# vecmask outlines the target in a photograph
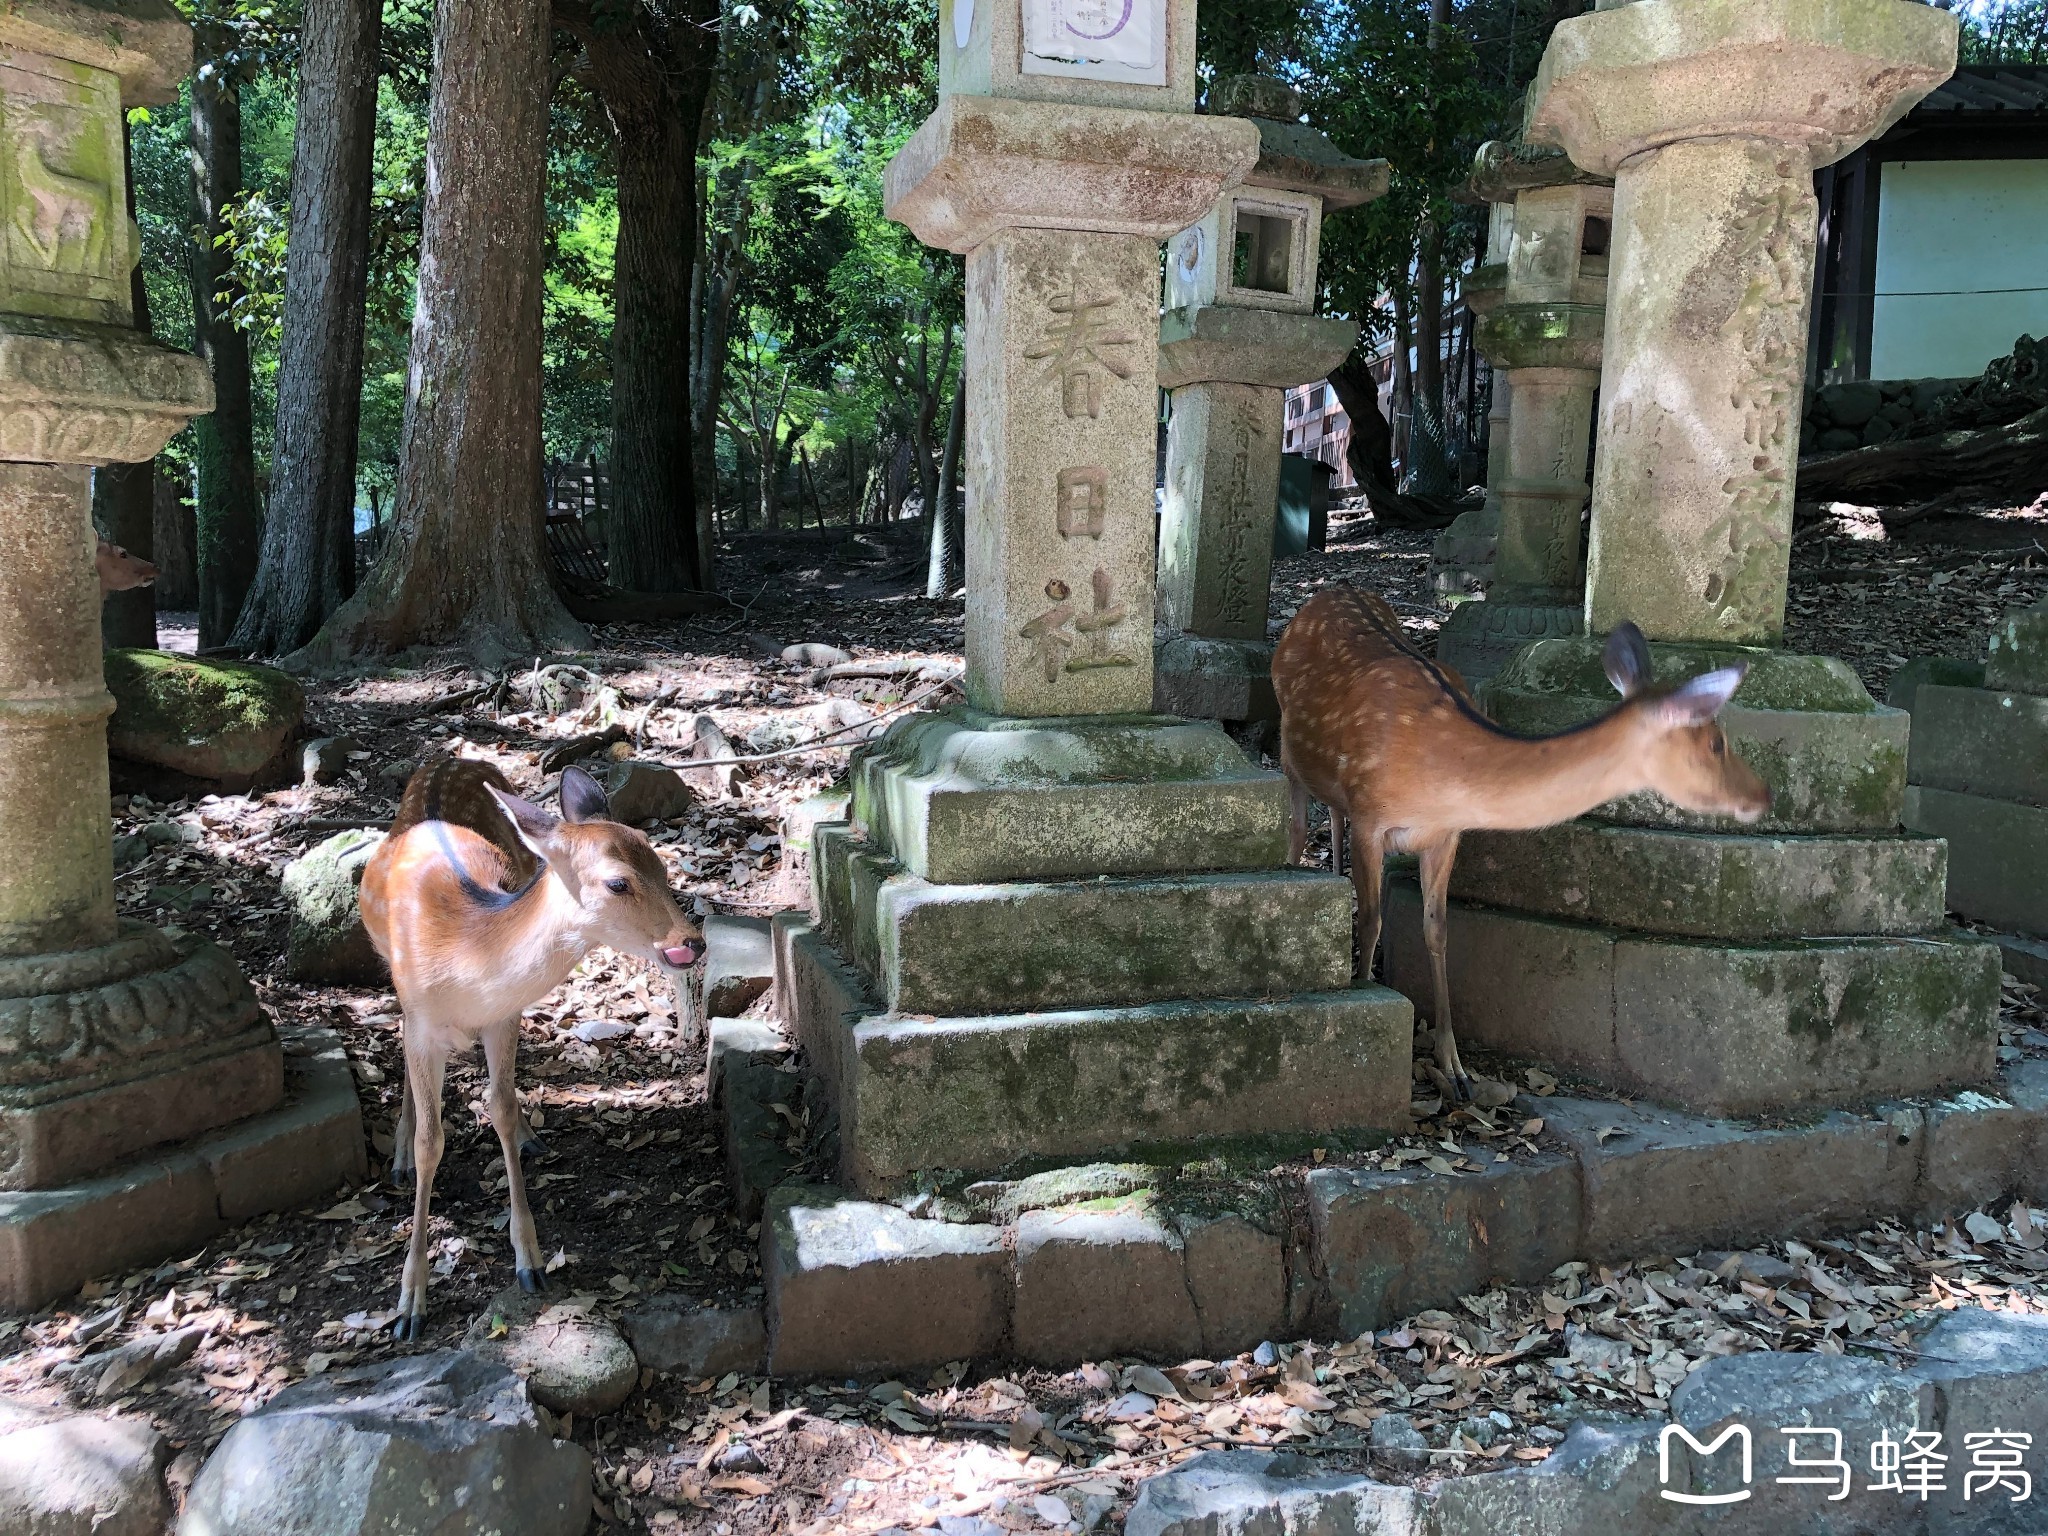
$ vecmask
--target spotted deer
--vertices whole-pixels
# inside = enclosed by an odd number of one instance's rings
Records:
[[[1436,1066],[1461,1098],[1471,1094],[1453,1032],[1446,962],[1447,889],[1461,834],[1469,830],[1532,830],[1567,821],[1611,800],[1649,788],[1682,808],[1754,822],[1770,807],[1764,780],[1731,751],[1716,718],[1746,675],[1742,665],[1717,669],[1675,685],[1653,685],[1649,649],[1637,626],[1624,622],[1607,640],[1602,663],[1623,702],[1595,721],[1547,738],[1521,738],[1493,724],[1479,711],[1461,675],[1419,651],[1381,598],[1348,586],[1326,587],[1303,605],[1276,644],[1271,673],[1281,708],[1281,762],[1292,798],[1291,859],[1304,858],[1310,798],[1331,810],[1333,845],[1349,833],[1359,967],[1369,975],[1380,932],[1384,857],[1393,851],[1419,854],[1425,942],[1432,968]]]
[[[610,820],[605,793],[590,776],[572,767],[560,785],[561,818],[515,795],[502,773],[489,763],[457,759],[420,768],[409,780],[389,834],[366,864],[358,897],[370,940],[389,966],[403,1015],[405,1084],[394,1149],[393,1179],[411,1170],[415,1185],[413,1219],[393,1333],[401,1340],[421,1338],[426,1314],[430,1193],[444,1146],[440,1106],[446,1062],[481,1039],[489,1069],[488,1110],[504,1156],[517,1280],[529,1292],[545,1288],[544,1263],[528,1202],[520,1159],[543,1150],[518,1105],[513,1081],[522,1011],[559,985],[590,949],[601,945],[649,961],[672,981],[701,957],[704,939],[670,892],[660,859],[642,832]]]
[[[156,566],[102,537],[96,543],[95,566],[102,597],[110,593],[145,587],[153,583],[159,573]]]

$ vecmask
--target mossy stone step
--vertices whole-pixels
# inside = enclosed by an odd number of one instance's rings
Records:
[[[1667,830],[1579,821],[1527,833],[1479,832],[1464,837],[1452,877],[1451,894],[1459,899],[1576,921],[1658,933],[1735,939],[1926,933],[1944,925],[1946,850],[1938,839],[1880,835],[1765,836]]]
[[[778,924],[778,992],[798,1016],[790,1023],[838,1109],[843,1179],[867,1193],[896,1190],[924,1169],[996,1173],[1028,1160],[1094,1160],[1143,1148],[1247,1136],[1400,1131],[1408,1125],[1412,1010],[1406,999],[1379,985],[1256,1000],[1202,1000],[976,1017],[916,1018],[859,1011],[862,1000],[832,945],[813,928]]]
[[[1948,902],[1952,909],[1972,919],[2029,934],[2048,934],[2048,808],[1916,785],[1907,789],[1905,823],[1916,832],[1948,840]]]
[[[1714,668],[1743,662],[1750,671],[1720,720],[1735,751],[1770,785],[1772,809],[1752,830],[1815,833],[1893,830],[1897,827],[1904,790],[1910,716],[1877,704],[1841,660],[1751,648],[1657,643],[1650,648],[1657,682],[1674,683]],[[1479,691],[1487,715],[1507,730],[1533,737],[1558,733],[1600,718],[1620,700],[1600,669],[1601,635],[1540,641],[1521,651]],[[1734,821],[1682,810],[1646,791],[1600,808],[1601,819],[1636,825],[1734,831]]]
[[[1923,683],[1917,691],[1908,766],[1910,783],[1958,793],[2048,807],[2048,696]]]
[[[958,710],[908,716],[855,758],[851,771],[853,822],[917,876],[940,884],[1280,867],[1286,859],[1288,806],[1284,780],[1252,764],[1216,723],[1149,716],[1024,720]]]
[[[1256,997],[1346,988],[1352,975],[1351,890],[1345,879],[1302,869],[1074,881],[939,885],[918,878],[851,837],[844,828],[832,828],[817,840],[826,928],[868,977],[886,1010],[908,1014],[1010,1013],[1048,1008],[1134,1004],[1177,998]]]
[[[1637,933],[1452,902],[1447,955],[1455,1026],[1460,1039],[1577,1072],[1612,1089],[1707,1114],[1777,1114],[1927,1092],[1988,1080],[1995,1052],[2000,964],[1996,947],[1950,929],[1937,936],[1788,940],[1679,938]],[[1426,1011],[1433,1007],[1429,965],[1422,939],[1420,889],[1411,876],[1389,882],[1385,948],[1387,980]]]

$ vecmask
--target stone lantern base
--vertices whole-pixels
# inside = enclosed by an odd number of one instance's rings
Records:
[[[817,926],[781,924],[777,978],[785,1015],[838,1118],[843,1181],[869,1194],[900,1190],[931,1169],[985,1171],[1246,1135],[1310,1143],[1343,1132],[1375,1141],[1408,1125],[1412,1009],[1387,987],[1352,985],[1351,888],[1338,877],[1286,866],[1287,798],[1283,780],[1250,765],[1215,724],[1142,717],[1012,721],[956,710],[904,720],[854,763],[852,820],[816,829],[812,865]]]
[[[1848,667],[1835,659],[1695,645],[1652,645],[1658,678],[1674,680],[1741,656],[1752,672],[1722,721],[1733,748],[1771,784],[1773,811],[1752,829],[1679,811],[1652,794],[1611,803],[1595,817],[1536,833],[1468,836],[1453,876],[1449,958],[1456,1028],[1463,1039],[1557,1066],[1622,1091],[1710,1114],[1772,1114],[1921,1093],[1988,1079],[1994,1067],[2000,967],[1997,948],[1945,925],[1946,846],[1936,839],[1901,834],[1907,715],[1874,704]],[[1597,637],[1532,645],[1481,692],[1490,715],[1510,730],[1546,734],[1599,716],[1616,697],[1601,676]],[[1431,992],[1416,885],[1395,881],[1388,904],[1387,976],[1400,991],[1425,1003]]]

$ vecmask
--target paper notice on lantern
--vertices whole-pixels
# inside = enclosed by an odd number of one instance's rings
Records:
[[[1022,72],[1159,85],[1166,84],[1166,0],[1021,0],[1023,23]]]

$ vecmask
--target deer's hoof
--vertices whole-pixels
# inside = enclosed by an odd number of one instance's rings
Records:
[[[518,1268],[517,1273],[518,1283],[523,1291],[530,1293],[537,1293],[547,1290],[545,1270],[538,1268]]]
[[[536,1135],[529,1135],[518,1144],[517,1151],[522,1161],[535,1160],[545,1155],[548,1149],[544,1141]]]
[[[411,1313],[403,1313],[392,1323],[392,1334],[395,1341],[402,1342],[417,1342],[423,1338],[425,1320],[423,1314]]]

